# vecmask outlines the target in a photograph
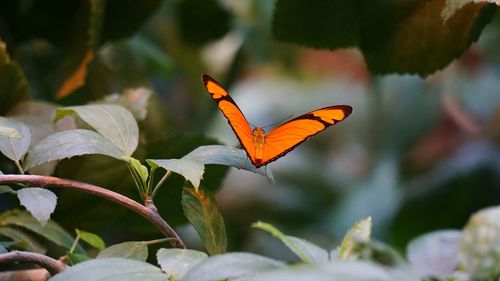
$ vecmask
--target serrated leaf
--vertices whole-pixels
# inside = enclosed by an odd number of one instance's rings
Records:
[[[43,227],[47,222],[50,218],[50,216],[55,209],[57,202],[57,197],[54,193],[49,190],[42,188],[34,187],[29,188],[22,188],[17,191],[17,196],[21,204],[40,222]]]
[[[182,194],[182,206],[185,216],[197,231],[201,239],[209,254],[213,255],[223,253],[226,251],[227,243],[226,230],[223,218],[218,209],[215,199],[211,193],[203,188],[195,189],[191,187],[184,187]]]
[[[252,224],[252,227],[260,229],[269,233],[280,240],[293,252],[304,262],[309,263],[321,263],[325,262],[329,260],[329,256],[328,252],[324,249],[304,239],[292,236],[288,236],[286,235],[270,224],[258,221],[259,222]]]
[[[198,188],[204,172],[204,165],[198,162],[188,160],[180,159],[149,159],[145,161],[147,161],[150,166],[154,167],[153,165],[164,168],[165,170],[173,172],[181,175],[192,183],[195,188]]]
[[[256,168],[251,163],[244,151],[230,146],[222,145],[204,145],[206,146],[201,146],[195,149],[183,157],[182,159],[194,161],[204,164],[214,164],[231,166],[240,169],[244,169],[267,177],[272,182],[274,182],[274,178],[271,172],[271,170],[264,167]]]
[[[130,156],[134,152],[138,145],[139,133],[138,125],[133,116],[129,111],[122,107],[117,105],[98,105],[75,106],[71,107],[59,108],[56,113],[56,120],[68,115],[75,114],[75,113],[99,133],[113,143],[117,147],[121,149],[126,156]]]
[[[7,237],[11,239],[16,243],[23,242],[23,249],[34,252],[41,253],[46,253],[46,248],[39,242],[30,235],[23,231],[19,229],[11,227],[0,227],[0,235]],[[18,246],[20,245],[15,245]]]
[[[67,255],[71,265],[75,265],[77,264],[91,259],[91,258],[84,254],[72,253],[68,253]]]
[[[89,154],[100,154],[110,156],[123,161],[125,156],[123,152],[107,139],[93,131],[81,129],[77,129],[75,130],[63,131],[51,135],[39,142],[30,152],[27,156],[24,163],[25,168],[28,169],[41,164],[56,160],[60,160],[71,157]]]
[[[53,221],[49,220],[46,225],[42,227],[40,223],[27,212],[18,210],[12,210],[2,213],[0,216],[0,226],[16,226],[24,228],[36,233],[41,236],[54,243],[65,248],[66,249],[70,249],[73,243],[74,239],[71,235],[66,232],[62,227]],[[83,249],[79,246],[77,246],[76,251],[82,253]]]
[[[146,167],[140,163],[140,161],[132,157],[129,157],[128,160],[132,167],[140,177],[144,186],[146,186],[148,179],[149,174],[148,171],[147,167]]]
[[[207,259],[208,257],[206,253],[194,250],[186,249],[169,249],[161,248],[157,253],[157,259],[158,263],[164,272],[168,275],[170,279],[177,280],[181,280],[186,274],[192,268],[199,263]]]
[[[129,241],[113,245],[101,251],[96,258],[98,259],[102,259],[115,257],[131,259],[135,260],[146,261],[148,256],[148,250],[147,243],[143,241]]]
[[[95,248],[99,250],[103,250],[106,247],[104,242],[101,237],[93,233],[88,232],[77,229],[75,230],[80,239],[84,241]]]
[[[8,118],[0,117],[0,127],[11,128],[15,130],[21,137],[14,137],[0,136],[0,152],[6,156],[10,159],[14,161],[18,161],[22,159],[26,153],[31,143],[31,134],[30,130],[24,123]]]
[[[347,232],[342,241],[341,245],[339,249],[339,258],[342,260],[346,260],[353,257],[357,254],[357,246],[362,242],[370,241],[372,223],[371,216],[366,218],[359,221]]]
[[[265,257],[249,253],[228,253],[211,257],[193,267],[185,276],[181,281],[197,281],[220,280],[245,280],[259,272],[279,269],[285,267],[284,263]]]
[[[408,245],[406,251],[408,260],[412,268],[420,277],[435,278],[439,280],[444,280],[448,277],[453,275],[454,272],[458,267],[461,261],[459,252],[460,246],[460,240],[462,236],[462,232],[457,230],[439,230],[419,236],[411,241]]]
[[[14,105],[20,101],[29,98],[28,89],[28,82],[24,73],[19,64],[11,60],[8,54],[6,45],[0,38],[0,109],[0,113],[4,113]]]
[[[145,262],[134,260],[119,258],[108,258],[104,259],[95,259],[83,262],[68,268],[62,272],[54,276],[49,280],[54,281],[81,281],[83,276],[86,281],[100,281],[104,280],[109,281],[136,281],[140,280],[157,281],[163,281],[167,280],[167,275],[162,272],[159,268]]]

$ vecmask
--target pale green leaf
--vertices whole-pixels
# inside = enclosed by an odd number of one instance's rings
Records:
[[[161,248],[157,253],[157,259],[158,263],[164,272],[168,274],[169,278],[173,278],[173,280],[181,280],[189,270],[199,263],[207,259],[208,257],[206,253],[194,250],[186,249],[171,249]]]
[[[146,261],[148,256],[148,250],[147,243],[143,241],[129,241],[113,245],[101,251],[96,258],[100,259],[116,257],[123,258],[138,260],[142,261]]]
[[[83,262],[69,268],[49,279],[52,281],[79,281],[83,280],[88,281],[146,281],[163,281],[167,280],[167,275],[162,272],[161,269],[148,263],[140,261],[120,258],[108,258],[104,259],[95,259]]]
[[[45,253],[47,249],[43,245],[30,235],[23,231],[19,229],[12,227],[0,227],[0,235],[7,237],[11,239],[18,244],[16,246],[23,245],[20,247],[28,251],[40,253]]]
[[[356,251],[357,245],[361,242],[365,242],[370,241],[372,222],[371,216],[361,220],[356,223],[347,233],[344,237],[339,250],[339,259],[346,260],[350,258],[354,258],[357,254]]]
[[[88,232],[77,229],[75,230],[80,239],[84,241],[95,248],[99,250],[103,250],[106,246],[105,247],[105,243],[101,237],[93,233]]]
[[[75,114],[75,113],[83,120],[96,130],[100,134],[109,140],[117,147],[121,149],[125,155],[130,156],[134,152],[138,145],[139,133],[138,125],[133,116],[129,111],[122,107],[117,105],[86,105],[84,106],[77,106],[61,108],[57,110],[56,116],[56,120],[68,115]]]
[[[240,169],[244,169],[267,177],[269,181],[274,182],[274,178],[270,169],[264,167],[256,168],[251,162],[244,151],[230,146],[220,145],[208,145],[204,146],[201,146],[195,149],[181,159],[195,161],[204,164],[214,164],[231,166]]]
[[[22,188],[17,191],[17,196],[22,206],[24,206],[32,215],[35,218],[44,226],[50,218],[50,216],[55,209],[57,202],[57,197],[54,193],[49,190],[42,188],[34,187],[29,188]]]
[[[12,188],[8,186],[0,185],[0,194],[7,193],[14,193],[15,195],[15,191]]]
[[[196,189],[189,187],[184,187],[182,194],[182,205],[185,216],[197,231],[201,239],[209,254],[213,255],[223,253],[226,251],[227,243],[226,230],[223,218],[218,209],[215,199],[212,194],[211,194],[203,188]]]
[[[228,253],[211,257],[193,267],[185,276],[181,281],[197,281],[230,280],[249,280],[249,278],[259,272],[279,269],[285,267],[285,263],[265,257],[249,253]]]
[[[8,118],[0,117],[0,128],[10,128],[16,131],[20,135],[13,137],[4,136],[0,135],[0,152],[10,159],[14,161],[18,161],[22,159],[26,153],[31,143],[31,134],[30,130],[24,123]]]
[[[148,159],[147,161],[150,166],[156,165],[156,166],[164,168],[165,170],[173,172],[181,175],[192,183],[195,188],[198,188],[204,172],[204,165],[198,162],[182,159]]]
[[[4,246],[0,245],[0,254],[7,253],[8,251]]]
[[[13,210],[2,213],[0,216],[0,226],[16,226],[24,228],[36,233],[41,236],[54,243],[65,248],[66,249],[70,249],[73,243],[74,239],[71,235],[66,232],[62,227],[50,219],[44,227],[34,218],[27,212],[18,210]],[[79,246],[77,246],[76,250],[83,253],[83,249]]]
[[[21,138],[22,136],[16,129],[11,127],[7,127],[1,124],[0,125],[0,137],[17,138]]]
[[[148,177],[149,175],[147,167],[141,164],[140,161],[132,157],[128,157],[128,160],[132,167],[140,177],[143,184],[144,184],[145,187],[148,179]]]
[[[87,254],[71,253],[67,253],[67,256],[69,260],[71,265],[76,265],[76,264],[92,259],[86,255]]]
[[[60,160],[76,156],[88,154],[100,154],[110,156],[122,161],[125,156],[115,145],[105,138],[93,131],[81,129],[77,129],[75,130],[71,130],[59,132],[51,135],[39,142],[30,152],[27,156],[24,165],[26,169],[28,169],[41,164],[56,160]]]
[[[304,262],[309,263],[320,263],[325,262],[329,260],[329,255],[327,251],[316,245],[306,240],[296,237],[286,235],[270,224],[258,221],[251,226],[260,229],[269,233],[280,240],[293,252]]]

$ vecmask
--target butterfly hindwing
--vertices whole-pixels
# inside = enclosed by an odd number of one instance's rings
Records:
[[[336,105],[315,110],[288,121],[269,132],[265,137],[265,143],[262,160],[262,166],[283,156],[292,150],[297,146],[311,137],[331,126],[347,118],[352,113],[352,107],[347,105]]]
[[[248,122],[243,114],[232,98],[228,94],[222,86],[214,79],[208,75],[204,74],[202,77],[203,82],[208,92],[215,101],[216,101],[219,108],[222,112],[236,135],[243,148],[251,159],[253,159],[252,154],[255,150],[253,142],[252,130]]]

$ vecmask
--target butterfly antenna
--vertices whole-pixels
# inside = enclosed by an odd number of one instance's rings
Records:
[[[265,126],[263,128],[265,129],[269,127],[273,127],[284,122],[284,121],[289,119],[293,117],[293,114],[292,114],[288,116],[287,117],[282,119],[282,120],[276,122]]]

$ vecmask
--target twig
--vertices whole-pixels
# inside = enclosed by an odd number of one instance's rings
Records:
[[[22,183],[29,184],[40,187],[49,187],[47,186],[70,188],[79,190],[90,193],[119,204],[137,213],[146,219],[151,223],[165,236],[175,238],[171,243],[172,247],[179,248],[186,248],[185,244],[177,234],[159,214],[155,206],[151,204],[143,205],[123,195],[101,187],[81,182],[63,179],[55,177],[34,175],[0,175],[0,184],[5,184]]]
[[[11,251],[11,252],[0,254],[0,264],[13,263],[11,262],[31,263],[35,263],[46,269],[52,276],[60,272],[61,272],[65,269],[65,265],[62,263],[50,257],[37,253],[22,251]]]

